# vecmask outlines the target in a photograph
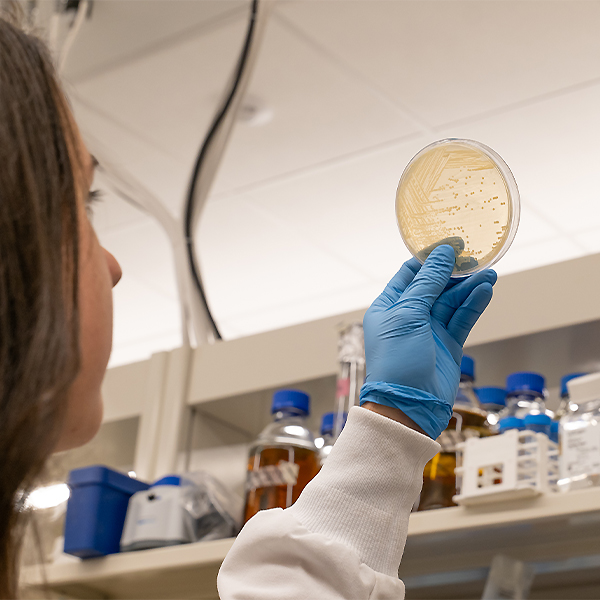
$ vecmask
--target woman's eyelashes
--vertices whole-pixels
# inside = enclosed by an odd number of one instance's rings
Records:
[[[100,189],[89,190],[86,206],[86,211],[88,215],[88,218],[93,219],[93,205],[102,200],[103,193]]]

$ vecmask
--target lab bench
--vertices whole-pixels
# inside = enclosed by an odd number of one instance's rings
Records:
[[[56,458],[55,478],[84,463],[99,463],[134,472],[147,481],[178,469],[207,470],[239,493],[243,491],[247,445],[268,422],[272,392],[283,387],[296,387],[311,394],[311,425],[316,431],[320,415],[333,407],[337,369],[337,343],[339,327],[362,318],[363,310],[195,349],[183,348],[153,356],[150,360],[109,370],[104,386],[105,418],[99,437],[86,448]],[[408,544],[400,573],[407,586],[407,598],[479,597],[491,558],[499,552],[535,563],[537,574],[532,597],[599,597],[600,589],[600,488],[476,508],[455,507],[411,515]],[[469,337],[466,352],[476,359],[478,385],[503,385],[506,374],[519,370],[539,371],[547,376],[550,409],[557,406],[560,376],[573,371],[600,370],[600,254],[501,277],[496,285],[494,300]],[[232,541],[226,540],[117,555],[86,561],[45,566],[48,586],[60,594],[73,597],[140,598],[216,598],[215,574]],[[22,578],[35,587],[42,582],[39,566],[28,566]]]

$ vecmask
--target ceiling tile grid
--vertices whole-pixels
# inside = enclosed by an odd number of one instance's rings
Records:
[[[600,251],[600,210],[595,173],[599,166],[600,92],[600,40],[595,27],[600,18],[600,2],[580,0],[521,2],[377,0],[277,2],[248,92],[271,113],[261,126],[236,124],[198,231],[197,245],[209,301],[227,339],[367,306],[408,255],[396,227],[394,200],[398,180],[409,159],[426,144],[446,136],[468,137],[488,144],[503,156],[516,176],[523,204],[521,224],[513,247],[497,265],[499,273],[508,273]],[[195,4],[186,23],[182,2],[166,20],[166,3],[158,2],[141,16],[145,2],[103,2],[97,28],[106,28],[112,19],[122,18],[114,35],[121,50],[106,49],[94,59],[93,45],[103,46],[97,30],[78,40],[80,57],[73,64],[76,117],[110,157],[142,183],[176,215],[181,212],[191,166],[239,50],[246,24],[248,3],[206,3],[206,14]],[[126,275],[115,291],[115,363],[136,359],[181,340],[178,305],[169,249],[164,233],[151,221],[109,193],[96,218],[101,240],[120,257]],[[134,29],[130,42],[125,39],[125,21]],[[136,14],[140,25],[151,19],[147,34],[136,26]],[[165,19],[165,30],[156,20]]]
[[[466,118],[592,79],[600,77],[600,64],[589,57],[600,55],[600,38],[597,34],[597,24],[600,19],[600,2],[584,0],[524,2],[520,0],[497,2],[465,0],[435,0],[424,2],[417,0],[378,0],[358,1],[321,0],[288,2],[279,5],[279,13],[350,65],[391,98],[397,98],[433,127]]]

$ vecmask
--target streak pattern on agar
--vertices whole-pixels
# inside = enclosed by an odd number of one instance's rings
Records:
[[[437,145],[419,154],[409,165],[403,175],[397,192],[396,209],[399,226],[404,240],[412,254],[423,261],[436,246],[446,242],[455,248],[456,262],[453,274],[463,275],[480,270],[490,264],[501,251],[510,233],[513,210],[512,199],[503,175],[493,160],[484,152],[457,141]],[[464,200],[460,201],[454,187],[463,183]]]

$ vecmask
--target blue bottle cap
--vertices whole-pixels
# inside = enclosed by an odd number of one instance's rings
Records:
[[[542,375],[532,372],[519,372],[508,375],[506,382],[507,393],[511,393],[519,391],[531,391],[543,395],[545,384],[545,380]]]
[[[488,404],[506,406],[506,397],[507,393],[505,389],[499,387],[489,386],[487,387],[482,387],[475,390],[482,406]]]
[[[321,427],[321,435],[329,434],[334,432],[335,427],[335,421],[337,412],[329,412],[331,413],[326,413],[322,416]],[[344,427],[347,419],[347,413],[343,413],[342,419],[342,423],[341,430]]]
[[[559,425],[560,425],[559,421],[553,421],[551,424],[551,433],[556,434],[558,434],[559,430]]]
[[[561,398],[567,396],[568,394],[567,382],[578,377],[584,376],[588,373],[584,373],[576,372],[578,373],[573,373],[566,375],[561,378]]]
[[[309,413],[309,407],[310,399],[309,395],[302,391],[290,389],[285,389],[274,392],[272,404],[272,414],[287,408],[293,408],[308,416]]]
[[[525,426],[530,425],[551,425],[552,421],[551,417],[543,413],[536,414],[529,414],[525,416],[524,421]]]
[[[471,377],[474,381],[475,377],[475,362],[473,358],[467,355],[463,355],[461,362],[461,375],[465,375]]]
[[[500,433],[501,433],[507,430],[514,429],[518,429],[520,430],[524,428],[524,424],[523,419],[516,417],[505,417],[499,421],[498,425]]]
[[[153,483],[151,487],[162,486],[174,486],[178,487],[182,485],[182,477],[174,475],[170,475],[161,478],[154,483]]]

